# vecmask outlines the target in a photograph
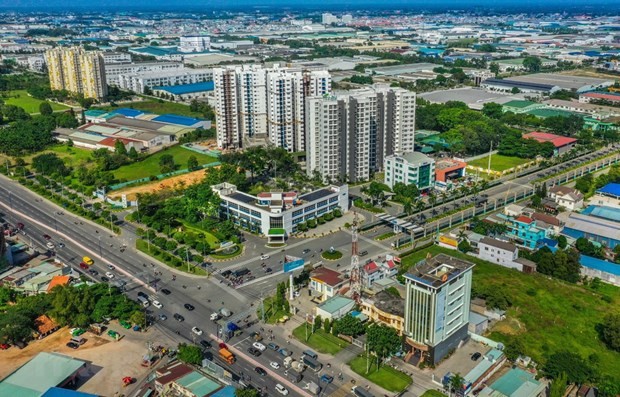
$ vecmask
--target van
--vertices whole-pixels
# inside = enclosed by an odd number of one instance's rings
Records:
[[[70,342],[73,342],[79,345],[81,345],[85,343],[86,341],[86,339],[80,336],[75,336],[70,339]]]
[[[150,306],[150,303],[148,299],[141,296],[140,296],[137,298],[140,303],[141,303],[144,308],[145,306],[145,308]]]
[[[298,383],[302,380],[303,376],[298,372],[292,369],[288,369],[285,373],[288,380],[294,383]]]
[[[308,356],[316,360],[318,357],[318,355],[314,352],[310,350],[306,350],[302,352],[303,355]]]

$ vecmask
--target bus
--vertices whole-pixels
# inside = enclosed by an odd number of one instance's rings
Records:
[[[302,360],[305,365],[309,368],[315,372],[319,372],[322,368],[322,364],[315,359],[309,356],[305,355],[303,355]]]

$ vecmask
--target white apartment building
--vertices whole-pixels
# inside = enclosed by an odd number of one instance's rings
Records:
[[[384,169],[384,183],[392,189],[396,183],[402,183],[406,185],[415,184],[421,190],[425,190],[434,186],[435,180],[435,160],[419,152],[412,152],[401,155],[390,155],[385,158]]]
[[[179,51],[184,53],[199,52],[204,52],[210,50],[210,37],[206,36],[185,36],[180,38],[180,42]]]
[[[128,63],[106,63],[105,68],[108,85],[119,85],[120,75],[139,74],[143,73],[146,74],[160,72],[165,72],[184,69],[183,62],[150,62]]]
[[[209,81],[213,80],[213,73],[211,69],[200,69],[182,68],[184,69],[172,70],[163,72],[136,73],[124,75],[119,75],[118,84],[119,88],[130,90],[137,93],[144,93],[146,88],[181,85],[197,83]]]
[[[313,95],[323,95],[331,90],[331,78],[327,71],[304,71],[297,69],[275,67],[266,69],[257,64],[214,69],[214,76],[216,107],[216,121],[218,146],[222,148],[238,148],[243,146],[243,140],[258,137],[267,137],[270,142],[291,152],[305,150],[305,127],[304,123],[305,105],[305,97]]]
[[[415,117],[415,93],[399,88],[394,88],[383,85],[377,85],[370,88],[354,91],[347,95],[307,97],[306,110],[306,167],[308,175],[312,176],[317,172],[326,180],[340,180],[361,181],[370,179],[373,173],[382,169],[385,157],[394,154],[410,153],[414,151]]]
[[[131,62],[132,60],[131,54],[127,52],[104,52],[103,55],[104,63],[107,64],[120,63],[124,63]]]

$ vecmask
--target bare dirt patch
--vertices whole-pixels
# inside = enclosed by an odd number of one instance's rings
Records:
[[[517,335],[525,332],[526,330],[525,326],[518,319],[514,318],[508,318],[498,322],[492,327],[492,331],[497,332],[504,334],[511,335]]]
[[[114,199],[120,199],[123,194],[127,195],[127,200],[135,200],[138,193],[150,193],[167,189],[185,187],[192,185],[199,182],[205,177],[205,169],[199,170],[161,180],[140,185],[117,190],[111,192],[107,195]]]

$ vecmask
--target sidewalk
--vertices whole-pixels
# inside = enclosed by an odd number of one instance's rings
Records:
[[[306,232],[300,234],[296,237],[306,238],[311,237],[320,237],[334,233],[342,230],[346,230],[345,224],[352,224],[354,219],[353,211],[349,211],[340,218],[336,218],[321,225],[317,225],[317,228],[310,229]],[[365,220],[365,215],[358,213],[358,222],[361,222]]]

